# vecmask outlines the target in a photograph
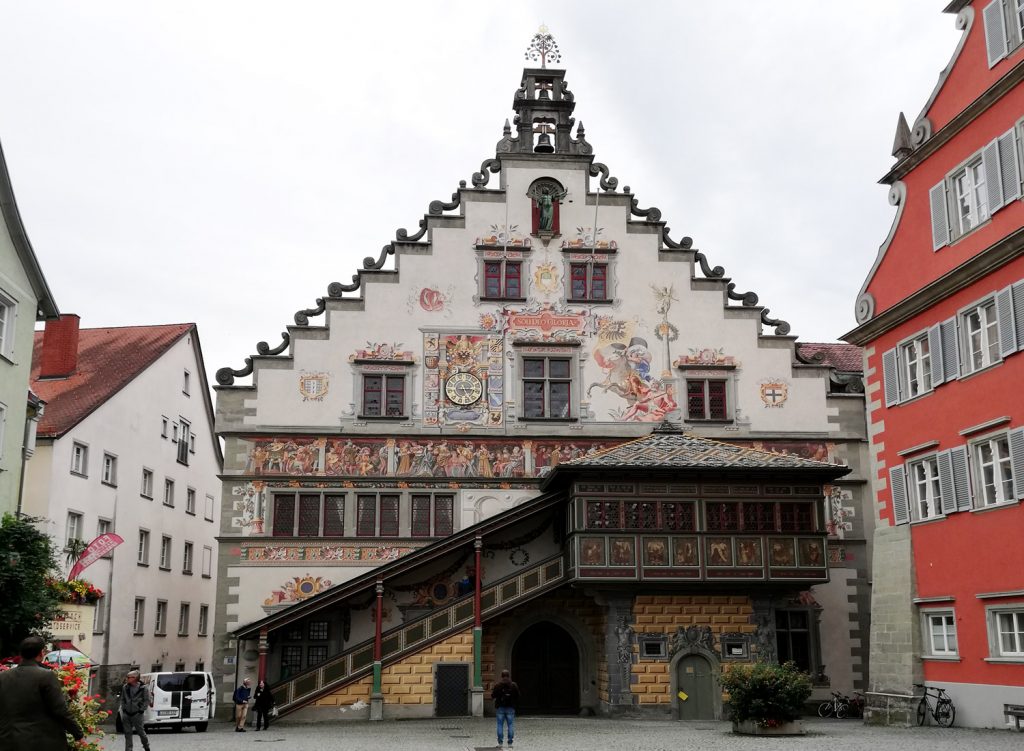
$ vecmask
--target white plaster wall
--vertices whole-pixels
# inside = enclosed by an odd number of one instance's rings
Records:
[[[214,625],[217,560],[216,534],[219,505],[215,500],[212,521],[205,520],[206,495],[219,496],[218,466],[211,426],[203,399],[199,366],[189,334],[177,341],[162,357],[65,435],[44,448],[29,462],[26,477],[27,510],[46,518],[45,529],[64,546],[68,510],[83,513],[83,536],[88,542],[95,538],[100,517],[113,520],[113,530],[126,541],[114,551],[112,559],[98,561],[81,575],[106,592],[109,611],[109,634],[94,637],[94,659],[104,663],[136,663],[146,669],[155,662],[169,669],[182,660],[190,670],[196,661],[211,665]],[[187,466],[177,463],[177,444],[161,437],[161,417],[188,419],[196,436],[196,450]],[[89,446],[88,477],[70,474],[72,446],[76,440]],[[117,488],[101,483],[103,452],[117,456]],[[139,528],[150,530],[149,567],[136,564]],[[146,597],[144,635],[133,635],[134,598]],[[168,602],[166,636],[154,636],[156,600]],[[161,536],[172,537],[171,571],[159,569]],[[143,466],[154,471],[153,501],[140,496]],[[179,605],[185,601],[190,605],[189,636],[178,637]],[[184,541],[194,543],[193,575],[182,573]],[[175,507],[162,504],[165,477],[175,480]],[[199,607],[209,605],[207,637],[198,637]],[[187,487],[196,488],[196,515],[185,514]],[[202,576],[204,546],[211,548],[211,577]],[[191,372],[191,397],[182,394],[183,370]]]

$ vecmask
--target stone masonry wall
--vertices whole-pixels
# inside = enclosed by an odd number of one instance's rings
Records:
[[[755,634],[756,627],[752,622],[753,609],[750,598],[743,596],[709,595],[694,596],[668,595],[641,595],[636,597],[634,607],[636,633],[663,633],[671,637],[679,628],[692,625],[709,626],[716,639],[716,648],[719,634],[727,633]],[[632,666],[631,688],[640,706],[670,706],[672,698],[671,693],[670,658],[644,659],[638,655],[638,646],[634,645],[635,662]]]

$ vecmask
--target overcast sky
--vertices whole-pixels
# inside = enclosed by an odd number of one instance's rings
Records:
[[[833,341],[854,326],[854,299],[895,214],[877,180],[888,170],[897,115],[903,109],[912,125],[960,38],[944,0],[733,0],[727,2],[368,2],[64,2],[0,0],[0,134],[23,220],[61,311],[80,314],[83,327],[197,322],[210,379],[219,366],[240,367],[261,339],[275,346],[296,310],[312,306],[332,280],[348,282],[366,255],[376,256],[400,226],[414,230],[431,200],[445,199],[491,156],[520,81],[526,47],[541,21],[554,34],[594,156],[636,194],[641,207],[658,206],[676,239],[686,234],[745,291],[750,290],[803,341]]]

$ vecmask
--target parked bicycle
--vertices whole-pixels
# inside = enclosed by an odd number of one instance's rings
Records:
[[[924,694],[917,708],[917,718],[918,724],[924,726],[927,722],[930,714],[938,726],[950,728],[954,723],[956,710],[952,700],[943,688],[916,684],[915,687],[924,689]]]
[[[838,719],[843,719],[847,717],[850,710],[849,699],[838,692],[832,691],[832,699],[821,703],[818,708],[818,713],[820,717],[825,718],[834,716]]]
[[[854,691],[854,697],[843,697],[847,702],[849,706],[848,716],[854,718],[864,718],[865,698],[862,692]]]

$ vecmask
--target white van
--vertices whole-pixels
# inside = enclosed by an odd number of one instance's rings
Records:
[[[199,732],[205,732],[215,711],[214,686],[211,674],[206,672],[159,672],[141,674],[141,681],[149,688],[150,704],[144,715],[144,724],[147,728],[160,727],[173,727],[176,731],[191,725]]]

